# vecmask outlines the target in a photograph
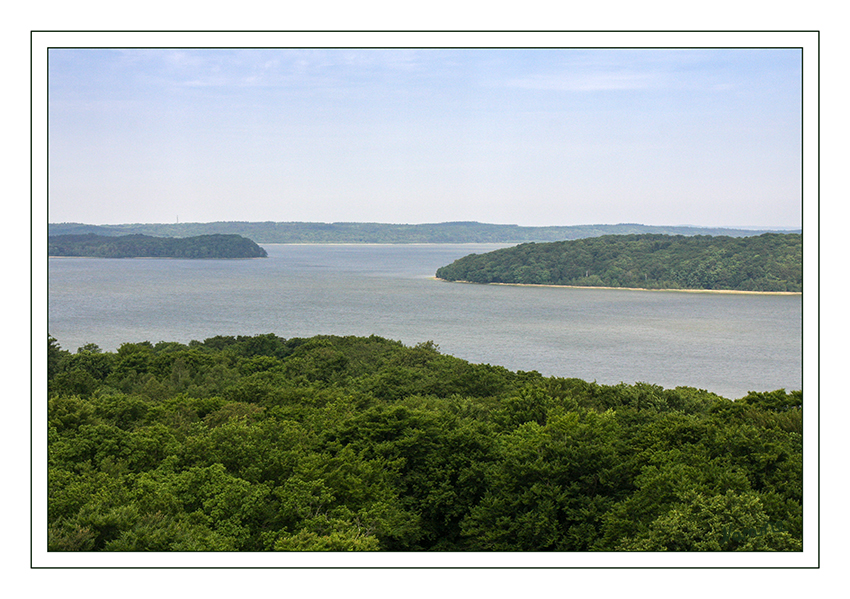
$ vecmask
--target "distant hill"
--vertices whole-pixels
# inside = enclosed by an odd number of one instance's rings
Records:
[[[654,226],[635,224],[528,227],[467,222],[450,222],[435,224],[331,223],[290,222],[214,222],[208,223],[91,225],[78,223],[49,223],[49,235],[92,234],[111,236],[137,234],[165,237],[186,237],[215,234],[232,234],[244,236],[258,243],[516,243],[570,240],[614,234],[642,234],[649,233],[673,235],[721,235],[741,237],[758,235],[768,231],[721,228],[706,228],[687,226]]]
[[[149,257],[156,258],[217,259],[251,258],[266,257],[268,252],[249,239],[236,235],[205,235],[183,238],[166,238],[137,234],[118,236],[105,236],[88,233],[87,234],[50,236],[48,240],[48,255],[53,256],[71,256],[113,258]]]
[[[614,235],[568,241],[544,243],[529,243],[482,254],[471,254],[437,270],[436,277],[447,280],[483,283],[543,284],[661,289],[701,289],[802,292],[802,235],[766,233],[755,237],[656,235]]]

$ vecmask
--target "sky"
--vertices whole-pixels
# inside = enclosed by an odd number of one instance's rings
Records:
[[[93,224],[252,221],[428,223],[470,221],[531,226],[630,223],[634,224],[800,228],[802,217],[802,144],[801,51],[797,49],[529,49],[50,49],[48,56],[48,221]]]

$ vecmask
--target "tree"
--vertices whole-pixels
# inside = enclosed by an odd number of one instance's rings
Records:
[[[651,288],[733,289],[763,291],[802,291],[802,236],[798,234],[766,234],[744,238],[723,236],[697,235],[630,234],[626,235],[611,235],[545,243],[527,243],[479,255],[471,254],[438,269],[436,277],[448,280],[487,283],[552,284]]]
[[[62,350],[57,340],[53,337],[49,335],[48,337],[47,360],[48,368],[48,382],[56,375],[60,368],[61,361],[70,353],[65,350]]]
[[[326,336],[286,340],[270,334],[250,337],[215,337],[208,343],[128,343],[109,353],[89,345],[70,355],[49,336],[48,457],[48,547],[57,551],[444,551],[799,550],[802,537],[802,392],[757,392],[735,402],[692,388],[665,389],[648,383],[605,385],[471,363],[440,353],[432,342],[409,347],[387,339]]]
[[[634,539],[623,542],[620,548],[627,550],[646,551],[802,551],[801,541],[792,537],[783,525],[769,522],[758,494],[751,492],[739,494],[731,490],[722,495],[706,496],[693,490],[683,493],[678,503],[652,523],[646,532]]]

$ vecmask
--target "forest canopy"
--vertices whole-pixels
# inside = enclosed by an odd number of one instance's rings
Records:
[[[486,283],[540,284],[658,289],[697,289],[802,292],[802,235],[766,233],[758,236],[741,237],[696,235],[692,236],[647,234],[639,235],[608,235],[577,240],[543,243],[529,243],[482,254],[471,254],[437,270],[436,277],[447,280]]]
[[[266,257],[268,252],[252,241],[238,235],[214,234],[183,238],[155,237],[147,235],[137,234],[118,236],[106,236],[90,234],[52,236],[48,238],[48,256],[73,256],[107,258],[126,258],[139,257],[162,258],[213,259],[253,258]]]
[[[648,383],[608,385],[472,363],[442,353],[430,340],[411,347],[379,337],[319,337],[286,339],[269,334],[252,336],[220,336],[192,342],[126,343],[109,353],[90,343],[73,353],[48,338],[48,549],[52,551],[799,551],[802,547],[802,391],[754,391],[736,402],[689,386],[667,389]]]

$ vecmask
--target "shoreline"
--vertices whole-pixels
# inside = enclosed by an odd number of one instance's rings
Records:
[[[532,284],[510,283],[477,283],[463,280],[451,281],[436,277],[431,277],[433,280],[445,282],[478,285],[524,286],[533,287],[541,287],[583,289],[625,290],[632,291],[663,292],[706,293],[735,294],[764,295],[784,295],[788,296],[799,295],[803,292],[769,291],[732,290],[714,289],[682,289],[660,288],[642,288],[598,286],[559,285],[555,284]]]

